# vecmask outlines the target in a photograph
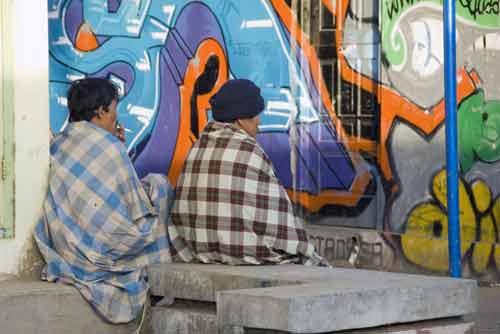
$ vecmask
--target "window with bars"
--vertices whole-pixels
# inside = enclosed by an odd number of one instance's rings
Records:
[[[320,71],[324,79],[330,95],[334,110],[345,132],[351,140],[364,139],[376,142],[379,138],[378,124],[379,106],[376,95],[372,94],[361,88],[362,74],[355,72],[354,77],[344,79],[340,74],[340,65],[338,59],[338,51],[348,47],[371,48],[375,51],[371,58],[349,58],[350,67],[353,63],[360,68],[371,68],[370,78],[378,78],[379,72],[380,47],[376,44],[368,45],[349,36],[349,41],[343,45],[337,47],[335,36],[337,29],[337,21],[335,15],[327,8],[322,0],[285,0],[291,9],[296,11],[296,17],[309,39],[315,49],[320,62]],[[351,0],[349,4],[357,14],[362,16],[366,13],[371,13],[373,17],[379,5],[378,0],[368,4],[365,0]],[[347,15],[357,29],[361,29],[363,19],[349,11]],[[344,0],[336,0],[336,6],[342,7]]]
[[[311,41],[315,48],[320,62],[320,69],[331,97],[334,109],[346,133],[355,141],[357,138],[377,141],[378,137],[378,110],[379,108],[376,96],[366,91],[360,87],[361,78],[361,74],[357,74],[351,78],[343,78],[340,74],[340,65],[338,61],[337,48],[341,48],[346,46],[337,46],[335,41],[336,23],[335,17],[324,4],[322,0],[309,0],[311,3],[310,17]],[[374,68],[378,66],[376,59],[363,59],[350,59],[351,62],[356,62],[360,67],[365,66],[369,61]],[[341,5],[341,0],[337,0],[337,5]],[[351,40],[350,45],[356,45]]]

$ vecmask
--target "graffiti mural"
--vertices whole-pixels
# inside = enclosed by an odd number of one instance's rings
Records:
[[[262,116],[258,140],[273,161],[280,179],[297,201],[309,210],[316,211],[327,204],[336,203],[355,207],[371,182],[372,176],[367,165],[357,151],[349,148],[341,139],[344,131],[338,122],[327,94],[323,94],[324,84],[318,72],[313,70],[318,61],[314,50],[302,36],[291,30],[293,24],[290,9],[285,1],[184,1],[118,1],[78,0],[62,1],[49,1],[50,46],[51,58],[50,78],[51,86],[51,128],[56,132],[61,130],[67,123],[66,92],[72,80],[88,76],[108,78],[118,86],[121,93],[118,109],[119,119],[126,128],[128,150],[140,175],[150,172],[165,173],[174,184],[189,149],[210,117],[208,100],[228,78],[249,78],[261,87],[266,103],[266,109]],[[296,163],[291,169],[292,158]]]
[[[380,78],[370,78],[378,81],[376,94],[380,102],[380,150],[378,159],[385,181],[391,184],[384,216],[384,230],[390,232],[388,239],[400,249],[401,257],[422,269],[446,273],[448,269],[448,256],[446,204],[444,115],[442,8],[439,1],[384,1],[381,5],[381,20],[377,32],[380,36],[381,54],[383,58]],[[498,55],[498,48],[495,42],[500,31],[500,21],[498,17],[498,0],[479,8],[466,1],[457,1],[457,38],[458,88],[459,158],[461,171],[460,194],[461,248],[465,272],[470,275],[497,277],[498,269],[496,262],[498,224],[495,211],[498,188],[497,174],[499,157],[497,149],[499,144],[497,115],[500,111],[498,88],[490,80],[494,56]]]
[[[151,172],[164,173],[174,184],[188,151],[211,116],[209,99],[229,78],[248,78],[261,88],[266,104],[259,129],[258,140],[275,165],[277,174],[300,211],[307,217],[319,248],[333,259],[345,259],[352,248],[351,239],[327,238],[316,228],[332,226],[365,227],[378,235],[370,241],[359,239],[360,254],[388,269],[445,273],[447,266],[445,162],[442,7],[440,0],[386,0],[382,1],[348,0],[307,0],[309,16],[292,10],[292,0],[209,0],[199,1],[177,0],[49,0],[51,129],[58,133],[67,123],[66,91],[73,80],[85,77],[106,77],[119,88],[118,118],[126,129],[128,151],[140,175]],[[499,277],[500,185],[500,88],[496,81],[499,74],[500,36],[499,0],[480,2],[461,0],[457,2],[457,72],[462,250],[464,271],[470,275],[492,278]]]

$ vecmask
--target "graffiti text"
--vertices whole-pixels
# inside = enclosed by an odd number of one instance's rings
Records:
[[[490,14],[494,14],[499,15],[499,0],[460,0],[460,4],[469,11],[470,15],[476,20],[478,15]]]

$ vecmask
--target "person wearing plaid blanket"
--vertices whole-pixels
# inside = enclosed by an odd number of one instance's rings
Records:
[[[74,82],[68,92],[69,122],[66,128],[52,140],[50,149],[51,161],[48,190],[43,209],[43,214],[35,228],[35,240],[46,262],[42,275],[42,279],[74,285],[99,314],[111,323],[125,323],[134,320],[140,313],[146,301],[148,287],[145,266],[161,262],[171,262],[170,248],[166,228],[169,218],[169,211],[173,197],[173,190],[164,175],[148,175],[143,181],[139,179],[123,145],[124,137],[122,129],[116,129],[116,106],[118,97],[116,88],[106,79],[89,78]]]
[[[315,251],[313,244],[309,242],[301,221],[294,213],[292,204],[285,190],[276,176],[271,161],[257,143],[256,138],[259,121],[258,115],[264,110],[264,101],[257,86],[249,80],[237,79],[226,82],[211,99],[213,122],[209,122],[190,151],[177,183],[174,203],[171,213],[172,223],[168,227],[173,258],[186,262],[219,263],[233,265],[298,263],[316,265],[327,264]]]

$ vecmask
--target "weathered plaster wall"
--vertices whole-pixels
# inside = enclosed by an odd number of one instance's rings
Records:
[[[26,271],[30,271],[37,257],[32,255],[34,251],[31,236],[32,227],[40,214],[45,191],[49,160],[48,148],[49,144],[49,114],[48,81],[47,2],[43,0],[15,0],[14,37],[14,80],[15,152],[15,238],[8,240],[0,240],[0,273],[8,273],[19,274]]]

